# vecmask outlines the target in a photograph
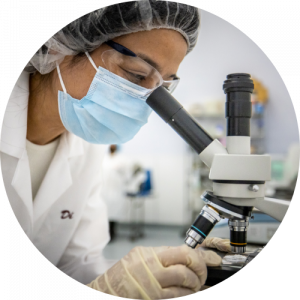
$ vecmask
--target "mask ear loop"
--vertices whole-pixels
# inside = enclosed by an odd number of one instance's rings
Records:
[[[97,67],[91,57],[88,52],[85,52],[86,55],[89,60],[95,69],[97,73],[99,71]]]
[[[67,94],[67,91],[63,82],[60,70],[58,63],[57,61],[56,64],[56,65],[59,78],[62,88],[65,94]]]

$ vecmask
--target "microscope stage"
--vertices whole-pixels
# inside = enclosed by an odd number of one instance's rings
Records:
[[[214,249],[204,248],[202,249],[206,251],[208,250],[213,251],[222,257],[222,262],[220,266],[216,267],[208,267],[208,276],[206,281],[205,286],[213,286],[225,280],[235,274],[254,258],[260,252],[262,248],[256,247],[258,246],[247,245],[248,252],[241,254],[230,253],[222,252]]]

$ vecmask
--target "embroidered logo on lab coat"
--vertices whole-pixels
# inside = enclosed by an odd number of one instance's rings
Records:
[[[72,217],[74,213],[72,211],[72,214],[69,210],[65,210],[61,212],[62,216],[61,214],[61,219],[68,219],[66,218],[72,219]]]

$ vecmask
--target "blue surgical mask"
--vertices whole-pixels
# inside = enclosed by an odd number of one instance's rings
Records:
[[[142,126],[146,124],[150,115],[152,110],[146,103],[146,99],[152,91],[140,86],[120,77],[101,67],[97,68],[88,53],[86,53],[91,63],[97,71],[86,96],[79,100],[72,97],[68,94],[64,85],[60,72],[59,66],[57,64],[57,70],[64,92],[58,91],[58,97],[59,111],[62,122],[66,129],[76,135],[91,143],[98,144],[117,144],[124,143],[130,140],[135,136]]]

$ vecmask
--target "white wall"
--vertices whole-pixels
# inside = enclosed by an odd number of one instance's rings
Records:
[[[145,202],[145,219],[146,223],[155,224],[170,224],[179,225],[186,224],[190,221],[188,213],[188,204],[187,200],[186,178],[184,170],[186,165],[185,156],[181,155],[172,155],[166,154],[154,155],[132,154],[125,154],[125,158],[132,162],[141,163],[145,169],[151,170],[153,191],[150,197],[143,198]],[[127,203],[123,214],[120,214],[120,219],[122,222],[126,222],[130,221],[130,201],[125,199]],[[136,212],[137,216],[142,216],[138,209]]]
[[[223,82],[228,74],[236,72],[245,72],[262,81],[269,91],[270,97],[266,110],[265,126],[266,130],[265,148],[268,153],[286,153],[289,145],[294,142],[298,142],[298,134],[297,123],[293,106],[285,86],[275,68],[261,50],[246,36],[236,28],[223,20],[207,12],[202,12],[202,26],[197,46],[186,58],[180,68],[178,73],[181,78],[181,82],[174,95],[184,106],[196,102],[225,99],[222,88]],[[188,215],[186,177],[186,160],[187,146],[176,133],[163,122],[154,112],[147,123],[133,140],[122,146],[122,153],[145,162],[147,166],[152,168],[155,179],[154,183],[158,197],[149,206],[147,220],[152,223],[184,224],[188,222]]]

